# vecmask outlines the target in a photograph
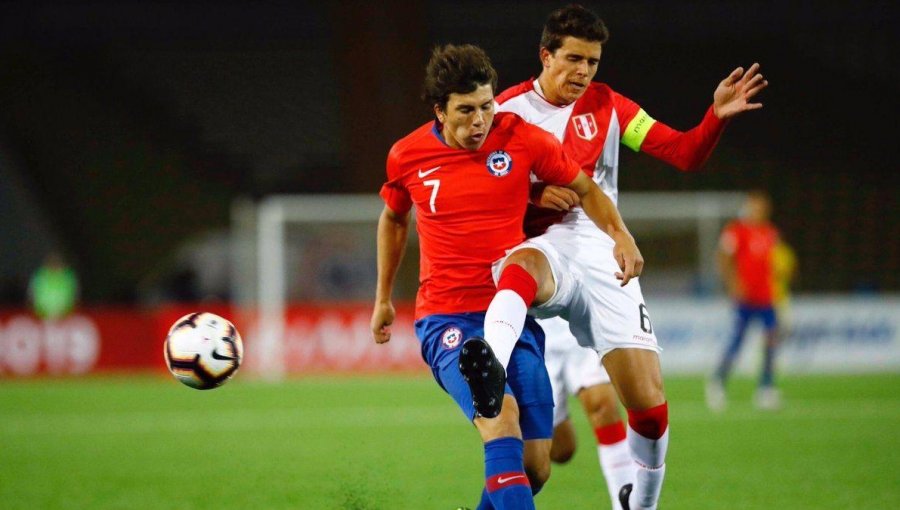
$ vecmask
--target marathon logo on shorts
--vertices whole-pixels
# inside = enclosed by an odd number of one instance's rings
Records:
[[[597,125],[594,117],[592,113],[584,114],[572,117],[572,121],[576,134],[581,138],[585,140],[590,141],[594,139],[598,133]]]
[[[509,154],[502,150],[498,150],[491,153],[487,158],[486,165],[490,173],[496,177],[502,177],[508,174],[512,168],[512,159]]]
[[[459,328],[452,326],[445,330],[442,334],[441,339],[442,345],[447,349],[452,349],[458,347],[462,340],[462,332]]]
[[[633,335],[633,341],[646,343],[649,344],[656,344],[655,338],[638,335]]]

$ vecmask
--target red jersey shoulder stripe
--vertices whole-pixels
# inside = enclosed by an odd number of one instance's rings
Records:
[[[499,104],[502,104],[512,98],[524,94],[533,90],[533,78],[508,88],[502,92],[502,93],[495,97],[495,101]]]

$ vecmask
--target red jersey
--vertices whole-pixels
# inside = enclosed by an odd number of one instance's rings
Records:
[[[530,189],[530,177],[532,173],[545,182],[567,186],[578,176],[579,167],[565,155],[559,143],[547,133],[512,114],[498,113],[483,146],[477,150],[454,149],[446,145],[435,122],[425,124],[393,145],[387,160],[387,180],[380,193],[387,206],[397,214],[405,214],[415,204],[417,229],[420,243],[420,284],[416,304],[416,318],[438,313],[448,314],[486,310],[496,291],[491,272],[491,264],[525,239],[522,227]]]
[[[725,124],[714,115],[710,106],[701,124],[686,132],[680,132],[650,117],[637,103],[614,91],[607,84],[592,82],[578,101],[562,106],[551,103],[545,99],[538,80],[529,80],[506,90],[496,98],[501,111],[513,112],[554,135],[563,145],[564,149],[615,203],[618,193],[619,149],[621,144],[635,151],[642,151],[684,170],[692,170],[700,167],[708,157],[720,136]],[[530,206],[527,211],[525,231],[529,238],[542,233],[551,225],[560,221],[568,213]],[[579,207],[574,212],[579,223],[590,229],[593,225]]]
[[[776,228],[769,223],[757,224],[737,220],[728,224],[723,231],[720,238],[720,246],[722,250],[733,256],[738,279],[742,286],[744,293],[743,303],[758,306],[771,306],[773,302],[773,267],[772,263],[773,255],[779,236]]]

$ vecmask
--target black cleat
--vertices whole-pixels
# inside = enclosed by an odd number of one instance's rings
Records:
[[[499,415],[505,391],[506,377],[506,372],[488,344],[482,337],[471,337],[464,342],[460,350],[459,363],[459,370],[468,384],[473,396],[473,404],[478,414],[486,418],[493,418]]]
[[[622,486],[619,492],[618,496],[620,504],[623,510],[630,510],[630,506],[629,501],[630,495],[633,489],[633,484],[629,483]]]

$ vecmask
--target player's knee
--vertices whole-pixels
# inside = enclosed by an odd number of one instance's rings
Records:
[[[544,283],[552,282],[552,276],[550,271],[550,267],[545,255],[539,250],[531,248],[525,248],[516,251],[509,256],[505,263],[505,267],[512,265],[518,265],[531,275],[539,285],[539,295]]]
[[[513,252],[506,260],[503,267],[507,267],[513,264],[518,265],[533,275],[540,270],[543,261],[545,257],[541,251],[533,248],[523,248]]]
[[[623,402],[629,414],[629,422],[632,412],[639,412],[657,407],[666,403],[666,398],[661,377],[648,377],[633,385],[623,392]]]
[[[582,399],[584,407],[592,426],[596,428],[606,426],[621,421],[621,417],[618,407],[618,401],[614,390],[611,385],[600,385],[583,390],[579,395]]]
[[[633,397],[626,406],[626,410],[631,411],[638,411],[656,407],[666,402],[666,398],[662,388],[645,388],[645,389]]]
[[[590,423],[594,428],[603,427],[622,421],[622,418],[616,404],[600,407],[590,411],[588,415]]]

